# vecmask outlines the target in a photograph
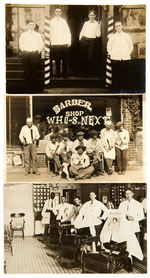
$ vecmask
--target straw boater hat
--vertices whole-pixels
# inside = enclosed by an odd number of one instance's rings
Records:
[[[86,148],[84,145],[79,145],[74,149],[77,150],[81,148],[82,148],[84,152]]]
[[[26,119],[26,123],[32,122],[34,120],[30,117]]]

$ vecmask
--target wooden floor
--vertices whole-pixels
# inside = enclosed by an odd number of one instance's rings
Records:
[[[80,274],[82,269],[78,268],[74,268],[70,269],[61,267],[57,260],[52,257],[47,256],[46,252],[53,254],[57,254],[55,251],[47,249],[44,244],[37,240],[37,238],[31,237],[25,237],[24,241],[21,237],[17,237],[13,239],[13,257],[10,252],[7,253],[6,268],[8,274],[26,274],[36,274],[49,274],[47,273],[60,274],[64,273],[73,274]],[[132,274],[137,273],[142,273],[134,267],[134,272],[133,270]],[[128,273],[124,270],[122,270],[116,273],[122,273]]]

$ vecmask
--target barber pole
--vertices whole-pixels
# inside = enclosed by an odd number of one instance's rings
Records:
[[[45,17],[45,27],[44,25],[45,33],[45,55],[44,72],[44,82],[45,86],[49,84],[50,84],[50,17],[46,16]]]
[[[106,82],[105,86],[107,87],[111,86],[112,82],[112,70],[111,61],[110,57],[107,57],[106,62]],[[109,39],[113,32],[113,27],[114,29],[113,24],[114,24],[113,17],[113,16],[109,16],[108,19],[108,27],[107,36],[107,40]]]

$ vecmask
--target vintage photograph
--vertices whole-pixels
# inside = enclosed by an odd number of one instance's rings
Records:
[[[143,95],[131,95],[129,96],[117,95],[111,96],[55,96],[6,96],[6,157],[5,176],[7,182],[74,182],[123,182],[136,182],[138,173],[138,182],[145,182],[145,165],[144,132],[143,125],[145,101]]]
[[[146,5],[64,5],[6,4],[6,93],[48,93],[52,94],[59,93],[89,93],[93,92],[98,93],[116,92],[121,93],[145,93],[145,62],[146,48],[145,44],[146,40],[145,36],[146,30]]]
[[[143,274],[147,273],[147,190],[145,183],[85,183],[81,184],[67,183],[63,184],[57,183],[6,183],[4,186],[4,272],[8,274],[56,274],[105,273],[128,274]]]

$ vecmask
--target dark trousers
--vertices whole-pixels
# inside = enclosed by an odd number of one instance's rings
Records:
[[[83,74],[87,74],[91,75],[95,73],[95,65],[96,59],[95,55],[96,47],[96,39],[94,38],[90,38],[82,37],[81,42],[80,40],[81,56],[82,66]]]
[[[132,77],[131,72],[131,60],[120,60],[122,61],[115,60],[111,60],[112,66],[112,87],[115,89],[126,89],[130,88],[130,85]]]
[[[50,54],[50,63],[51,73],[52,77],[54,74],[54,70],[52,60],[55,60],[56,66],[56,73],[59,78],[61,71],[60,67],[61,63],[61,59],[62,61],[62,74],[64,78],[67,74],[67,61],[68,53],[68,49],[67,45],[53,45],[52,47],[51,45]]]
[[[25,78],[29,86],[30,84],[32,90],[32,87],[37,87],[38,74],[40,62],[40,53],[39,55],[38,51],[33,52],[23,51],[22,58],[24,69]]]
[[[127,149],[123,150],[122,150],[118,148],[116,148],[116,155],[117,165],[118,171],[123,171],[121,170],[125,171],[126,170],[127,158],[126,160]]]

